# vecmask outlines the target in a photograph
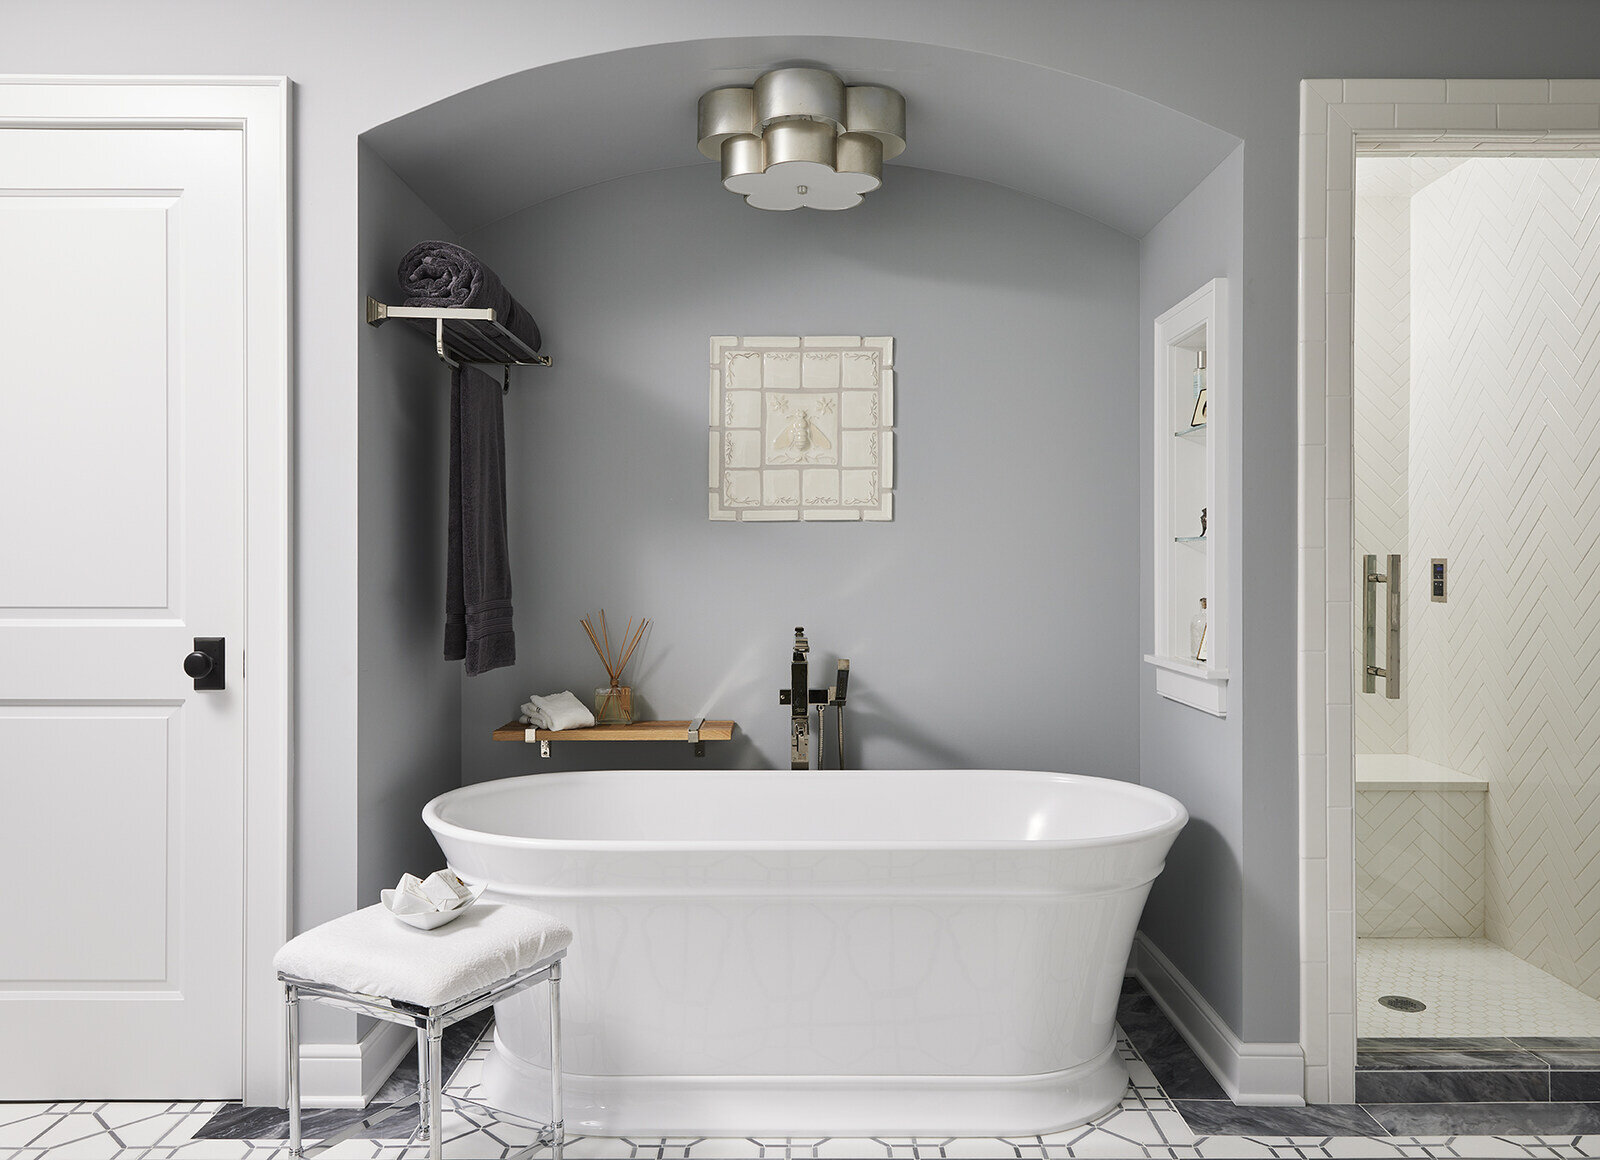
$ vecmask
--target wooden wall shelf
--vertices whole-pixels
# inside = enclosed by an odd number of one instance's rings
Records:
[[[499,741],[538,742],[541,746],[541,756],[549,756],[549,742],[636,742],[640,741],[695,742],[697,756],[703,755],[703,742],[731,740],[735,725],[731,720],[702,720],[698,721],[698,736],[691,738],[690,729],[695,722],[688,720],[640,721],[625,725],[611,724],[571,730],[555,731],[532,728],[517,721],[508,722],[493,732],[493,739]]]

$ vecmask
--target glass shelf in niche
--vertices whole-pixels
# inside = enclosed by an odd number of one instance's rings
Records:
[[[1207,541],[1207,536],[1203,535],[1187,537],[1174,537],[1174,543],[1193,545],[1203,547]]]
[[[1174,438],[1181,438],[1199,435],[1204,435],[1206,433],[1207,423],[1200,424],[1183,428],[1174,432]]]

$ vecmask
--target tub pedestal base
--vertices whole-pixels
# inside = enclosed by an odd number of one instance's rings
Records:
[[[760,1137],[1008,1136],[1043,1134],[1079,1125],[1117,1107],[1127,1087],[1128,1073],[1112,1042],[1092,1060],[1070,1069],[1037,1075],[1007,1076],[640,1075],[598,1076],[563,1070],[565,1121],[569,1135]],[[489,1105],[541,1122],[549,1115],[541,1100],[549,1090],[548,1067],[514,1056],[497,1034],[482,1080]]]

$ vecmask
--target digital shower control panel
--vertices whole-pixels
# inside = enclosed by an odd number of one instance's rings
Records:
[[[1447,602],[1447,560],[1443,558],[1432,558],[1430,571],[1431,597],[1432,602]]]

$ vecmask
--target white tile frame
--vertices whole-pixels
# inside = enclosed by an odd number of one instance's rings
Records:
[[[1356,154],[1478,153],[1484,155],[1600,151],[1600,82],[1579,80],[1313,79],[1301,83],[1298,360],[1299,428],[1298,732],[1301,815],[1301,1041],[1306,1063],[1306,1098],[1309,1103],[1354,1102],[1355,1027],[1354,799],[1352,698],[1354,667],[1349,642],[1354,595],[1349,567],[1327,563],[1350,558],[1352,455],[1350,405],[1352,394],[1352,203]]]
[[[894,339],[889,336],[788,336],[711,336],[709,343],[708,517],[712,522],[887,521],[894,519],[895,397]],[[838,405],[833,431],[838,443],[832,460],[772,461],[768,454],[768,402],[775,398],[785,408],[790,393],[805,397],[831,394]],[[834,474],[834,496],[805,499],[804,473]],[[871,391],[841,380],[841,373],[865,357],[873,367]],[[849,464],[846,443],[849,435],[871,436],[871,463]],[[733,434],[753,433],[758,451],[756,462],[734,463]],[[871,423],[847,422],[848,399],[871,393]],[[733,358],[748,359],[757,359],[757,386],[733,382]],[[756,422],[734,421],[734,397],[755,396]],[[833,383],[808,384],[814,360],[834,359]],[[869,474],[869,495],[852,499],[845,491],[844,476]],[[769,378],[785,365],[785,360],[793,360],[793,387],[777,387]],[[792,475],[793,497],[777,498],[771,493],[782,474]],[[738,498],[742,495],[755,488],[752,499]]]

